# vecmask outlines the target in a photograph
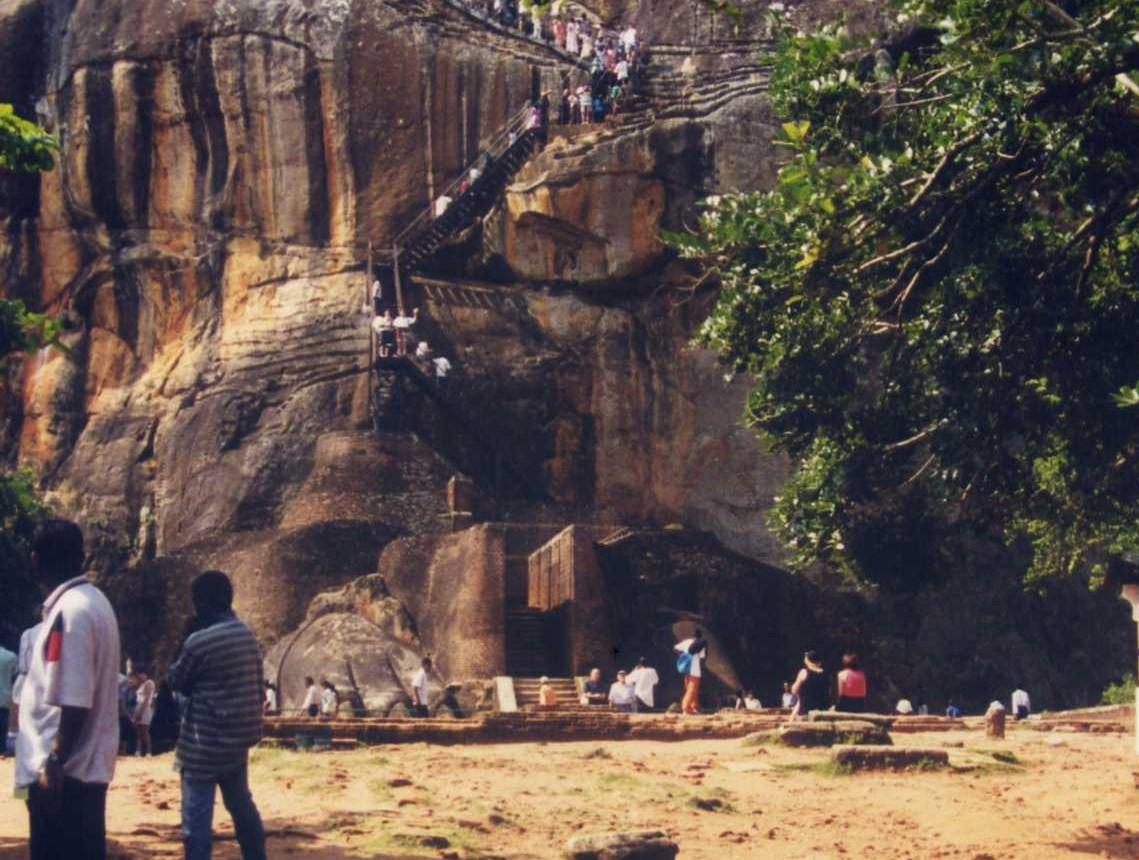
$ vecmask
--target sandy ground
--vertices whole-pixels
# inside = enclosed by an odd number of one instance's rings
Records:
[[[348,752],[301,753],[274,749],[254,750],[251,768],[252,787],[270,833],[269,856],[338,860],[399,857],[555,858],[574,834],[619,829],[663,828],[679,843],[681,858],[1023,858],[1086,857],[1139,858],[1139,793],[1131,771],[1139,766],[1130,735],[1049,734],[1020,731],[1001,742],[964,732],[899,737],[899,745],[940,747],[952,743],[950,771],[847,775],[827,766],[828,752],[745,746],[738,741],[549,743],[444,747],[419,744],[367,748]],[[122,759],[109,798],[108,827],[115,858],[180,857],[177,781],[168,754],[157,759]],[[0,802],[0,860],[25,857],[26,820],[22,803],[7,794]],[[238,858],[230,823],[219,801],[215,858]],[[0,761],[0,783],[11,784],[12,761]]]

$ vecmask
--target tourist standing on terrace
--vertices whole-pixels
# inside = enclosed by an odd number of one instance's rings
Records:
[[[316,686],[315,681],[311,676],[306,676],[304,680],[306,687],[305,696],[301,707],[302,713],[311,718],[316,718],[319,713],[319,692]]]
[[[792,691],[790,682],[783,682],[781,701],[781,706],[786,709],[794,709],[798,702],[798,696]]]
[[[43,622],[36,637],[21,691],[15,775],[16,790],[26,791],[29,822],[29,855],[32,860],[103,860],[106,856],[105,815],[107,791],[114,771],[118,745],[118,672],[120,645],[116,615],[104,594],[83,576],[84,550],[83,534],[74,522],[51,518],[41,525],[33,542],[33,563],[41,583],[52,591],[43,605]]]
[[[829,694],[827,678],[816,651],[808,650],[804,655],[804,666],[800,671],[792,687],[792,692],[799,698],[793,716],[805,716],[812,711],[826,710],[829,705]]]
[[[625,670],[620,670],[615,681],[611,686],[608,695],[608,701],[612,709],[619,712],[632,713],[636,712],[636,697],[633,686],[629,684]]]
[[[696,629],[694,636],[677,644],[673,649],[680,652],[677,664],[678,669],[684,677],[684,693],[681,703],[682,713],[695,714],[699,712],[699,692],[703,671],[703,662],[707,660],[708,652],[707,643],[700,629]]]
[[[136,676],[138,683],[136,691],[136,701],[132,717],[132,721],[138,741],[136,752],[137,756],[147,756],[152,754],[152,747],[150,735],[150,727],[154,714],[155,696],[156,688],[154,682],[143,669],[136,669]]]
[[[232,611],[233,589],[227,574],[212,569],[197,576],[191,583],[191,595],[196,617],[191,631],[168,675],[170,686],[188,698],[175,756],[175,769],[181,772],[182,804],[182,830],[186,860],[208,860],[211,854],[215,789],[220,787],[222,799],[231,816],[243,860],[265,860],[265,837],[261,818],[248,788],[248,750],[260,741],[262,730],[262,655],[254,634]]]
[[[1012,694],[1010,703],[1011,707],[1011,712],[1017,721],[1025,719],[1030,715],[1031,709],[1031,703],[1028,692],[1018,687]]]
[[[339,704],[339,695],[334,685],[326,679],[322,679],[321,684],[323,691],[321,695],[321,699],[320,710],[322,719],[330,720],[335,718],[338,714]]]
[[[654,687],[659,684],[659,676],[655,669],[648,665],[645,657],[639,658],[635,667],[629,674],[627,680],[633,685],[636,696],[636,710],[652,711],[654,707]]]
[[[429,716],[429,676],[432,669],[432,661],[430,657],[424,657],[420,667],[414,675],[411,682],[413,710],[416,716],[423,717]]]
[[[602,674],[600,668],[592,668],[590,675],[584,686],[584,692],[581,698],[581,704],[588,705],[604,705],[608,700],[607,692],[602,681]]]
[[[865,711],[867,694],[867,680],[864,672],[859,668],[857,655],[853,653],[846,653],[842,657],[843,669],[837,674],[838,690],[837,710],[841,712],[856,713],[861,713]]]

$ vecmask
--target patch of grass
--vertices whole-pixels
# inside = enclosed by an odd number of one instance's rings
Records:
[[[808,773],[830,778],[849,775],[854,772],[847,766],[828,759],[817,762],[791,762],[777,763],[772,766],[773,773]]]
[[[612,754],[606,749],[602,747],[598,747],[582,755],[585,760],[598,759],[608,760],[613,758]]]
[[[777,732],[755,732],[744,737],[742,741],[742,746],[747,747],[754,747],[775,745],[779,743],[779,737]]]

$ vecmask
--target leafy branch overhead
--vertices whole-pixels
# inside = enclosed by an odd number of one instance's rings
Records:
[[[1130,409],[1139,375],[1139,43],[1139,4],[1122,0],[1056,3],[1014,0],[907,0],[898,4],[897,31],[882,43],[859,40],[840,28],[781,36],[771,83],[774,108],[784,121],[779,143],[787,158],[774,188],[764,193],[727,195],[710,202],[697,236],[677,246],[683,255],[704,260],[723,284],[718,305],[702,331],[704,340],[757,380],[747,408],[756,426],[799,464],[772,517],[800,564],[826,559],[859,573],[847,543],[866,506],[890,499],[920,498],[953,521],[1032,540],[1035,574],[1078,570],[1139,542],[1139,423]]]

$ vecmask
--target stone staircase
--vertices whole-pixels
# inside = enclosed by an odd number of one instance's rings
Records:
[[[533,708],[539,705],[540,677],[513,677],[516,700],[519,708]],[[582,708],[577,704],[578,700],[577,686],[575,679],[570,677],[549,677],[549,683],[557,694],[558,710]]]
[[[545,624],[541,610],[520,606],[507,606],[505,617],[506,673],[512,676],[536,677],[550,674],[552,667],[547,645]],[[516,682],[515,690],[518,697],[518,686]],[[517,704],[522,705],[523,701],[519,699]]]

